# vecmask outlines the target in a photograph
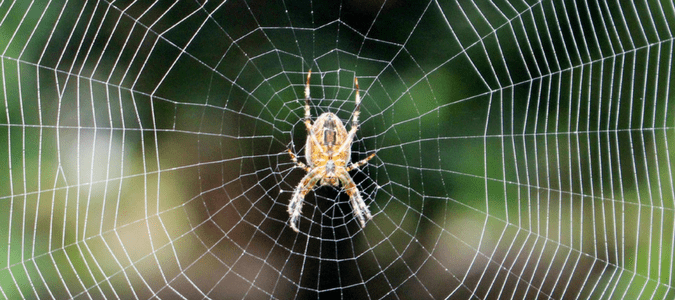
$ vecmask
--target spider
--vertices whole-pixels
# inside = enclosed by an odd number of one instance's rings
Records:
[[[328,112],[321,114],[312,125],[309,102],[310,98],[310,84],[311,70],[309,70],[305,89],[305,126],[308,133],[305,148],[305,157],[307,164],[300,162],[290,148],[287,151],[295,165],[307,172],[295,189],[288,206],[290,228],[299,233],[298,224],[305,195],[319,182],[320,186],[329,185],[337,187],[340,183],[348,195],[355,216],[363,227],[372,216],[361,196],[358,188],[348,172],[361,166],[374,157],[375,153],[371,154],[366,158],[356,163],[350,163],[352,142],[358,128],[358,122],[360,111],[360,100],[358,81],[355,77],[356,96],[355,100],[356,106],[352,119],[352,125],[348,133],[343,123],[335,114]]]

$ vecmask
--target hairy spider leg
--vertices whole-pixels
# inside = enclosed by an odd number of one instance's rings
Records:
[[[368,208],[365,204],[356,185],[349,175],[347,171],[343,169],[338,171],[338,176],[344,188],[350,199],[350,203],[352,207],[353,212],[355,216],[359,221],[360,225],[364,228],[367,220],[372,219],[372,216]]]
[[[358,168],[363,165],[371,159],[376,155],[376,153],[372,153],[366,158],[356,163],[354,163],[345,168],[347,172],[348,172],[357,168]]]
[[[355,76],[354,83],[355,81],[356,92],[355,101],[356,105],[352,120],[352,127],[358,127],[358,124],[360,112],[360,105],[361,101],[359,89],[358,80]]]
[[[310,171],[310,168],[306,165],[298,160],[296,156],[292,151],[290,148],[286,150],[294,163],[299,167],[308,172]]]
[[[311,112],[309,103],[310,97],[310,88],[311,68],[308,72],[306,83],[305,92],[305,121],[306,129],[308,133],[308,138],[312,137],[311,138],[315,146],[317,146],[320,152],[323,153],[323,149],[320,146],[319,142],[314,134],[312,134]],[[310,158],[307,157],[306,158],[311,166],[313,164],[309,162]]]
[[[293,196],[288,206],[288,212],[290,216],[290,221],[289,219],[290,226],[295,232],[299,232],[298,226],[299,218],[301,214],[301,210],[304,202],[303,200],[306,195],[314,186],[322,176],[317,175],[325,169],[323,168],[316,168],[304,176],[298,185],[293,194]]]
[[[356,106],[353,115],[352,120],[352,124],[349,132],[343,144],[338,151],[338,153],[345,152],[346,148],[351,146],[353,139],[358,129],[360,110],[360,106],[361,100],[359,90],[358,79],[355,77],[356,96],[355,97]]]
[[[308,72],[305,89],[304,94],[305,92],[305,123],[308,129],[311,127],[311,114],[309,102],[310,98],[310,88],[311,68]]]

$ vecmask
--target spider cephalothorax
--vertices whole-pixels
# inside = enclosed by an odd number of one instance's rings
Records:
[[[305,126],[308,133],[305,148],[305,157],[307,165],[299,161],[291,149],[287,150],[293,162],[307,172],[294,191],[288,207],[288,212],[290,216],[290,227],[298,233],[298,223],[305,195],[317,184],[337,186],[341,184],[350,198],[350,202],[355,216],[364,228],[367,220],[373,217],[364,202],[356,185],[348,172],[361,166],[374,157],[375,153],[356,163],[350,164],[352,142],[358,128],[358,120],[360,112],[360,99],[358,82],[355,78],[356,94],[356,107],[352,119],[352,124],[349,133],[340,119],[334,114],[329,112],[321,114],[312,125],[309,102],[310,98],[310,90],[309,85],[311,74],[311,69],[308,74],[305,89]]]

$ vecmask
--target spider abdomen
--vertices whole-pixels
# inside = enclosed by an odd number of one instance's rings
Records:
[[[328,112],[319,116],[311,127],[311,133],[307,138],[305,150],[305,156],[310,165],[315,166],[324,164],[329,160],[333,160],[337,166],[344,166],[349,162],[352,150],[348,147],[341,151],[341,148],[345,143],[348,136],[348,133],[343,123],[335,114]],[[323,149],[314,149],[314,147],[320,147]],[[312,140],[316,137],[316,141]]]

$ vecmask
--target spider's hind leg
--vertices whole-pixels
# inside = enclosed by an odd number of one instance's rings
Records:
[[[305,108],[304,106],[305,113],[304,118],[305,116],[305,122],[307,130],[310,131],[311,127],[311,112],[309,103],[310,99],[310,88],[311,68],[308,72],[307,77],[305,89],[304,94],[305,92]]]
[[[355,83],[356,90],[355,103],[356,105],[352,120],[352,130],[354,130],[354,128],[358,128],[360,111],[360,107],[361,99],[359,89],[358,79],[355,77],[354,83]]]
[[[344,151],[349,147],[350,147],[358,129],[359,124],[360,108],[361,99],[359,89],[358,80],[356,76],[354,81],[356,89],[355,101],[356,105],[355,110],[352,117],[352,125],[349,131],[347,136],[344,140],[344,142],[337,152],[340,153]]]

